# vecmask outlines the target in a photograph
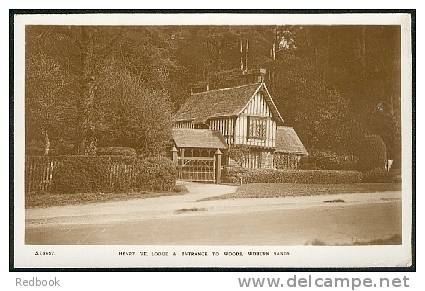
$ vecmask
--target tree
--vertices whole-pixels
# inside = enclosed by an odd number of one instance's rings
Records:
[[[361,140],[361,144],[358,148],[358,152],[357,156],[359,157],[359,161],[358,166],[359,170],[366,171],[377,169],[383,170],[385,168],[387,160],[387,156],[386,152],[387,152],[385,144],[383,140],[380,136],[376,135],[370,135],[365,137]]]
[[[27,66],[27,104],[35,104],[27,107],[27,135],[42,143],[49,153],[61,143],[76,145],[82,154],[85,148],[94,142],[105,145],[120,144],[155,152],[162,146],[151,146],[149,140],[168,139],[166,132],[170,130],[170,110],[179,108],[189,95],[190,82],[211,81],[212,75],[222,70],[240,70],[241,57],[240,44],[242,40],[250,43],[245,59],[249,68],[268,68],[266,83],[287,125],[294,126],[307,148],[321,149],[350,154],[355,150],[355,142],[368,133],[386,132],[384,139],[390,152],[396,156],[400,149],[400,28],[391,26],[221,26],[153,27],[28,26],[26,38]],[[381,101],[389,106],[394,124],[383,130],[376,128],[375,119],[390,120],[364,108],[374,108]],[[395,131],[394,143],[388,142]],[[153,122],[155,115],[160,118]]]
[[[65,136],[75,136],[75,132],[72,131],[72,125],[77,118],[78,113],[72,100],[63,99],[58,97],[69,94],[69,86],[70,78],[57,61],[51,57],[42,53],[30,55],[26,61],[26,116],[26,138],[29,143],[33,140],[43,140],[43,155],[49,155],[51,148],[51,144],[56,142]]]
[[[349,115],[349,103],[337,90],[329,88],[318,72],[314,68],[311,63],[293,53],[288,52],[284,55],[279,57],[276,61],[276,81],[272,89],[272,94],[275,98],[275,102],[286,122],[295,128],[303,141],[309,148],[347,152],[346,146],[351,143],[348,140],[347,129],[351,129],[350,120],[353,117]]]
[[[43,140],[46,154],[50,151],[51,147],[62,148],[61,143],[68,142],[81,154],[92,152],[102,134],[107,138],[101,140],[104,144],[109,142],[129,144],[151,154],[158,152],[159,148],[157,143],[161,138],[161,143],[168,141],[169,135],[161,132],[169,132],[171,127],[168,91],[173,89],[169,75],[175,68],[171,60],[165,36],[147,28],[131,29],[120,27],[105,28],[93,27],[59,27],[31,27],[27,28],[26,89],[26,110],[28,139]]]
[[[105,64],[97,79],[94,104],[94,125],[96,134],[100,145],[105,146],[123,146],[137,148],[141,154],[148,155],[155,155],[161,152],[171,137],[171,105],[166,94],[162,91],[147,88],[143,82],[121,67],[114,59],[110,59]]]
[[[396,120],[393,113],[389,107],[389,105],[384,102],[379,102],[375,107],[369,115],[368,124],[371,131],[373,133],[380,136],[383,140],[386,146],[388,158],[390,159],[399,158],[395,149],[399,145],[397,144],[398,134],[397,125]]]
[[[52,153],[56,154],[69,153],[75,153],[77,147],[76,145],[81,136],[81,112],[83,111],[81,89],[81,76],[79,68],[80,54],[75,40],[78,39],[78,30],[67,27],[35,26],[27,26],[26,31],[26,94],[25,98],[26,104],[25,108],[26,124],[26,141],[27,148],[32,144],[43,144],[45,154]]]

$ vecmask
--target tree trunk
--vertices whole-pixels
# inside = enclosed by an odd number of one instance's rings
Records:
[[[45,138],[44,149],[44,154],[46,157],[49,153],[50,149],[50,142],[49,137],[46,129],[45,131],[44,129],[43,134]]]
[[[360,51],[361,49],[361,55],[360,53],[361,58],[362,74],[363,78],[365,78],[366,72],[366,29],[364,26],[361,31],[361,46]]]
[[[84,155],[86,152],[86,147],[90,144],[87,138],[91,124],[91,116],[93,108],[94,100],[94,90],[95,86],[94,81],[94,74],[93,70],[94,62],[94,55],[93,48],[94,44],[93,35],[91,28],[82,28],[82,36],[83,42],[82,48],[81,57],[83,76],[83,83],[84,83],[82,95],[84,99],[82,103],[83,107],[82,109],[83,113],[82,128],[82,136],[79,153]]]
[[[326,54],[326,63],[324,67],[324,77],[327,82],[329,82],[331,78],[330,77],[330,69],[331,51],[331,34],[330,29],[327,33],[327,37]]]

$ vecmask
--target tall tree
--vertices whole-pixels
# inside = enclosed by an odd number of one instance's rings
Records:
[[[124,69],[112,58],[105,62],[104,69],[100,72],[98,80],[96,84],[94,107],[94,124],[100,145],[107,146],[126,146],[136,148],[142,155],[155,155],[163,151],[165,146],[170,139],[171,135],[171,105],[164,91],[147,88],[141,80]]]

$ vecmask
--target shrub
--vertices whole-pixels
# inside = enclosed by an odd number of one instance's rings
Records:
[[[361,180],[361,173],[357,171],[326,170],[287,170],[265,169],[251,169],[231,167],[227,167],[224,174],[229,182],[238,183],[242,177],[242,183],[300,183],[323,184],[359,183]]]
[[[362,171],[369,171],[378,168],[384,169],[386,162],[387,158],[386,151],[386,147],[384,142],[380,136],[376,135],[371,135],[364,138],[359,147],[358,152],[359,161],[358,164],[358,169]]]
[[[357,169],[358,158],[352,155],[344,155],[329,151],[312,151],[309,156],[302,159],[301,161],[300,168],[305,169],[312,169],[335,170],[353,170]]]
[[[52,191],[58,193],[67,193],[88,192],[105,191],[107,186],[107,177],[105,174],[107,171],[107,161],[103,159],[99,159],[95,157],[81,156],[69,156],[68,158],[64,158],[53,172],[52,187]]]
[[[362,182],[367,183],[388,183],[393,182],[393,177],[389,172],[384,169],[379,168],[375,168],[375,169],[365,172],[362,175]]]
[[[174,188],[176,181],[176,169],[174,165],[170,159],[162,157],[152,157],[137,161],[137,168],[136,173],[136,178],[133,185],[134,189],[140,190],[163,191],[170,191]]]
[[[98,147],[96,150],[96,154],[100,156],[136,156],[136,150],[132,148],[126,147]]]

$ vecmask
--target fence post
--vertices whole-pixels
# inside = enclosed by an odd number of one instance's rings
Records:
[[[216,163],[216,184],[222,183],[221,182],[221,162],[222,154],[220,150],[218,148],[216,152],[215,153],[217,165]]]
[[[175,146],[173,146],[172,150],[171,148],[172,156],[172,162],[175,164],[177,164],[177,150]]]

